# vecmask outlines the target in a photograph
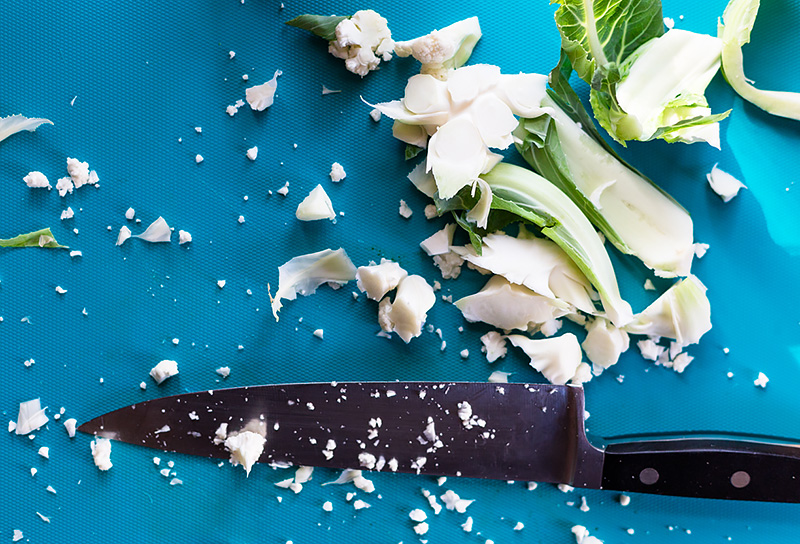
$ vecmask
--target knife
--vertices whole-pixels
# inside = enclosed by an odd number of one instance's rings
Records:
[[[257,428],[267,438],[259,463],[337,468],[359,468],[421,474],[562,483],[576,487],[706,498],[788,502],[800,502],[800,447],[775,440],[757,441],[744,436],[737,438],[693,437],[601,443],[587,438],[584,425],[584,393],[582,387],[542,384],[398,382],[331,382],[256,386],[195,392],[145,401],[104,414],[78,427],[81,432],[157,449],[214,458],[228,458],[231,454],[214,438],[221,423],[227,423],[228,432]]]

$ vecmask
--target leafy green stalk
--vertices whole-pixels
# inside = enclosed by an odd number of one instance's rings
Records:
[[[350,16],[326,16],[306,14],[295,17],[284,24],[308,31],[328,41],[332,41],[336,40],[336,35],[335,31],[336,27],[342,20],[350,18]]]
[[[61,245],[56,241],[49,227],[28,233],[19,235],[9,239],[0,239],[0,247],[10,247],[14,248],[27,247],[60,248],[67,248],[68,246]]]
[[[718,35],[722,40],[722,70],[725,78],[731,86],[741,97],[771,114],[796,120],[800,120],[800,93],[796,92],[761,90],[752,85],[744,75],[742,46],[749,43],[751,31],[755,22],[760,2],[759,0],[730,0],[723,14],[722,19],[718,26]]]
[[[570,199],[554,185],[530,170],[501,162],[482,177],[489,185],[493,193],[492,208],[510,212],[539,227],[542,233],[564,250],[597,290],[609,319],[617,326],[621,326],[632,319],[632,311],[629,304],[621,298],[612,263],[600,239],[590,222]]]
[[[515,133],[518,151],[534,169],[568,195],[590,221],[623,253],[635,255],[660,276],[685,275],[689,273],[693,251],[693,231],[691,219],[685,209],[644,175],[623,161],[599,134],[577,95],[569,85],[570,63],[565,54],[550,76],[552,89],[542,103],[551,113],[532,119],[522,119]]]

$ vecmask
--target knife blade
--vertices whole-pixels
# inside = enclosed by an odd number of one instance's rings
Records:
[[[253,429],[267,438],[259,463],[393,471],[407,473],[560,483],[580,487],[724,499],[800,502],[800,449],[796,444],[705,436],[592,444],[586,436],[584,425],[584,396],[582,387],[541,384],[505,384],[454,382],[336,382],[256,386],[189,393],[146,401],[109,412],[79,426],[81,432],[167,451],[225,459],[231,455],[215,437],[221,424],[227,424],[227,433]]]

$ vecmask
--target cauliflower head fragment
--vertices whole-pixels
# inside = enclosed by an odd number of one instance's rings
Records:
[[[348,70],[363,77],[372,70],[376,70],[381,60],[388,61],[392,58],[394,45],[388,25],[387,20],[372,10],[360,10],[348,19],[343,19],[336,27],[335,31],[336,39],[329,42],[329,53],[338,58],[344,59]]]

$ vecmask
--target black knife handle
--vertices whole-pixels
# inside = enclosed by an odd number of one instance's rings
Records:
[[[800,446],[740,440],[696,438],[615,443],[606,446],[603,468],[603,489],[692,497],[765,501],[800,502]]]

